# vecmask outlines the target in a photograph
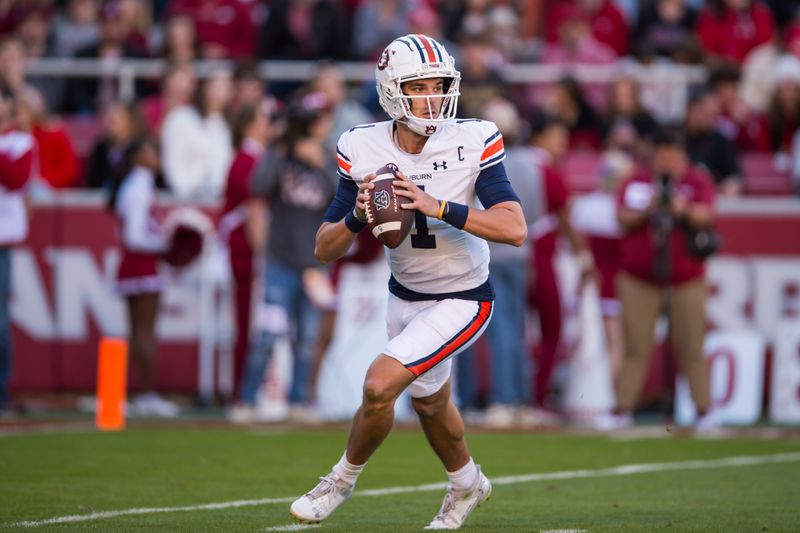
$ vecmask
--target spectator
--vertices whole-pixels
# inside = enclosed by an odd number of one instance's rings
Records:
[[[142,50],[128,42],[129,29],[120,6],[117,2],[108,2],[101,11],[101,36],[99,42],[81,49],[76,53],[76,57],[114,61],[124,58],[143,58]],[[64,112],[82,114],[89,113],[94,114],[107,103],[120,98],[119,77],[114,75],[95,78],[68,78],[65,90]],[[138,97],[146,94],[146,83],[137,80],[135,89]]]
[[[684,0],[650,0],[644,3],[634,35],[634,51],[638,58],[644,61],[649,61],[656,58],[670,59],[674,62],[683,62],[684,52],[688,46],[697,46],[694,30],[697,14]]]
[[[329,148],[334,149],[340,135],[354,126],[371,122],[373,116],[357,101],[348,97],[347,87],[340,68],[335,63],[326,63],[319,66],[315,77],[312,81],[312,89],[325,95],[330,103],[332,109],[333,125],[331,133],[327,141]]]
[[[187,14],[182,14],[178,13],[169,17],[165,24],[162,50],[159,55],[172,65],[186,65],[198,59],[200,46],[194,19]]]
[[[784,157],[791,152],[793,138],[800,125],[800,60],[789,54],[780,57],[776,62],[773,73],[774,86],[766,115],[761,121],[762,139],[758,142],[760,150],[780,154]]]
[[[0,41],[0,86],[9,91],[14,98],[21,98],[25,92],[35,88],[26,81],[25,66],[25,49],[22,41],[15,37],[9,37]]]
[[[522,419],[522,407],[531,401],[530,365],[526,364],[525,335],[526,294],[529,281],[531,242],[527,241],[519,247],[489,242],[490,257],[489,272],[495,292],[495,306],[492,319],[486,329],[490,362],[490,384],[487,409],[483,421],[484,425],[497,428],[510,427]],[[497,125],[506,145],[504,164],[513,189],[519,198],[528,227],[545,214],[546,205],[543,195],[542,173],[538,171],[536,156],[529,146],[518,146],[517,142],[523,129],[513,103],[501,98],[496,98],[489,101],[481,116]],[[477,375],[476,352],[474,345],[460,354],[457,363],[459,391],[462,409],[475,409],[478,403],[475,383]]]
[[[630,32],[623,14],[611,0],[577,0],[551,1],[547,16],[548,23],[547,40],[551,44],[561,40],[562,25],[568,20],[582,19],[586,22],[594,41],[601,43],[612,51],[613,57],[619,57],[627,55],[629,51]]]
[[[608,109],[605,124],[609,125],[620,119],[625,119],[633,125],[639,138],[650,138],[657,127],[656,121],[648,111],[643,107],[640,96],[640,86],[634,78],[629,76],[621,76],[614,80],[611,86]],[[607,136],[607,131],[603,137]]]
[[[541,107],[559,119],[562,123],[568,127],[569,135],[569,148],[575,150],[599,150],[602,145],[601,133],[604,129],[601,118],[588,103],[584,97],[580,87],[574,79],[566,78],[549,86],[544,94]]]
[[[365,60],[377,60],[386,42],[408,33],[408,18],[410,10],[408,3],[401,0],[363,0],[356,9],[354,17],[353,42],[358,58]]]
[[[275,0],[271,5],[269,15],[260,32],[259,41],[259,57],[263,59],[288,60],[344,59],[351,56],[348,38],[344,31],[345,27],[340,10],[335,3],[324,0]]]
[[[218,225],[218,232],[222,241],[226,242],[229,253],[229,260],[235,288],[236,341],[234,351],[234,383],[237,388],[241,386],[250,333],[253,280],[254,244],[259,252],[263,252],[264,240],[249,236],[245,223],[250,195],[250,181],[253,169],[266,148],[269,134],[269,111],[265,105],[247,104],[236,112],[233,121],[233,138],[236,151],[228,174],[225,192],[225,203]],[[264,234],[265,222],[254,230]]]
[[[152,27],[151,15],[146,6],[146,3],[138,0],[112,0],[109,4],[113,6],[115,3],[121,25],[124,29],[125,39],[125,45],[137,51],[140,56],[145,57],[149,55],[148,33]]]
[[[36,6],[35,4],[22,12],[14,35],[19,39],[22,53],[19,60],[23,65],[29,61],[40,59],[52,54],[52,48],[50,40],[49,25],[53,10],[51,6]],[[27,84],[36,88],[43,96],[48,109],[58,110],[61,104],[64,84],[63,79],[54,76],[38,75],[24,75]]]
[[[748,55],[742,67],[742,80],[740,86],[741,97],[754,113],[766,112],[774,84],[773,76],[776,62],[783,54],[790,54],[800,59],[800,22],[791,19],[778,31],[773,39],[753,49]]]
[[[23,94],[19,104],[21,115],[25,117],[26,128],[31,131],[36,142],[34,165],[38,173],[38,177],[50,187],[57,189],[67,188],[75,186],[79,178],[79,162],[72,142],[63,124],[59,121],[50,118],[41,93],[35,89],[31,88]]]
[[[614,62],[616,58],[615,52],[608,46],[598,41],[592,34],[584,12],[575,5],[567,9],[562,9],[561,25],[558,29],[558,41],[549,44],[542,55],[541,62],[545,64],[562,66],[567,71],[577,65],[608,65]],[[595,109],[603,109],[607,101],[607,86],[603,83],[585,83],[584,88],[588,100]]]
[[[12,369],[13,354],[12,349],[10,295],[12,272],[11,252],[14,246],[24,242],[28,233],[28,215],[26,207],[25,191],[32,172],[34,140],[30,134],[19,129],[15,122],[16,111],[13,95],[6,89],[0,87],[0,201],[4,207],[0,211],[0,418],[13,415],[9,385]]]
[[[141,100],[141,109],[149,131],[153,135],[160,135],[165,117],[174,109],[184,106],[189,106],[197,89],[196,79],[192,65],[178,63],[169,67],[162,79],[160,91]]]
[[[591,255],[582,237],[573,228],[570,218],[570,192],[565,178],[558,166],[568,147],[569,132],[565,123],[558,117],[537,114],[533,116],[531,142],[534,162],[530,168],[538,173],[539,197],[544,200],[537,219],[527,223],[532,226],[530,234],[533,241],[533,281],[529,286],[529,302],[538,312],[541,329],[541,341],[536,354],[536,366],[534,383],[534,404],[541,410],[542,422],[550,418],[546,410],[549,406],[550,385],[560,343],[562,319],[561,300],[554,264],[558,234],[565,234],[580,263],[582,283],[593,274],[594,266]]]
[[[323,306],[320,324],[320,329],[317,336],[317,342],[314,349],[314,358],[308,381],[309,399],[309,404],[317,406],[317,387],[321,368],[329,347],[332,341],[340,303],[340,286],[342,270],[349,265],[365,265],[384,257],[384,246],[371,233],[362,231],[357,235],[353,244],[346,255],[334,262],[329,269],[330,279],[330,289],[320,277],[316,283],[319,292],[330,290],[329,305]]]
[[[520,37],[520,27],[521,23],[520,18],[515,10],[509,5],[504,5],[500,4],[493,7],[489,14],[489,24],[488,35],[495,51],[504,63],[509,63],[522,56],[526,52],[523,48],[523,43]]]
[[[762,126],[741,97],[738,89],[740,77],[739,68],[731,66],[723,66],[713,70],[710,74],[709,84],[720,103],[720,112],[717,129],[741,151],[752,151],[757,150]]]
[[[706,227],[712,223],[714,194],[710,177],[700,169],[691,166],[680,133],[668,131],[657,135],[651,171],[632,176],[622,185],[618,198],[618,219],[624,231],[621,252],[621,272],[617,278],[617,288],[622,304],[622,318],[625,352],[618,382],[615,414],[600,425],[606,428],[625,427],[632,423],[631,413],[636,407],[654,341],[654,327],[666,301],[671,343],[681,361],[682,368],[689,381],[692,397],[699,413],[697,429],[708,429],[714,425],[709,394],[709,374],[703,351],[707,289],[703,260],[688,254],[685,231]]]
[[[169,9],[170,15],[186,14],[194,21],[199,39],[201,56],[205,59],[227,59],[241,60],[255,57],[256,28],[252,13],[245,3],[239,0],[174,0],[171,4]]]
[[[100,39],[99,8],[99,0],[69,0],[65,10],[55,17],[53,28],[53,42],[51,54],[57,57],[74,57],[78,50],[96,44]]]
[[[320,321],[320,309],[315,306],[308,284],[319,276],[319,264],[314,254],[314,237],[337,186],[336,162],[325,144],[332,126],[329,101],[321,93],[309,92],[297,97],[288,110],[288,129],[277,147],[268,151],[259,162],[252,179],[251,192],[264,202],[269,202],[272,220],[281,222],[269,225],[264,280],[264,295],[260,312],[265,319],[261,321],[248,354],[244,378],[239,391],[239,403],[231,412],[231,419],[239,421],[253,419],[258,389],[262,382],[266,366],[278,339],[289,335],[293,356],[293,370],[289,400],[292,414],[302,417],[309,415],[306,404],[309,400],[308,383]]]
[[[462,82],[460,86],[461,96],[459,102],[458,115],[462,117],[478,117],[489,100],[502,96],[507,93],[508,87],[493,63],[491,43],[486,34],[476,34],[464,37],[461,46],[461,52],[463,64],[461,68]]]
[[[264,102],[266,95],[266,82],[262,78],[260,74],[256,63],[240,63],[235,70],[233,80],[234,85],[231,106],[232,113],[235,113],[242,108],[249,105],[258,105]],[[269,105],[275,105],[274,101]]]
[[[157,346],[155,327],[163,281],[158,271],[158,259],[167,249],[167,241],[157,217],[155,176],[158,170],[158,155],[155,143],[142,137],[130,144],[125,151],[122,171],[115,183],[110,196],[109,207],[117,217],[120,225],[121,246],[123,253],[117,277],[117,292],[126,299],[129,322],[129,350],[131,362],[137,370],[142,392],[133,399],[132,406],[134,414],[167,417],[178,416],[179,410],[177,405],[159,396],[155,391],[155,369]]]
[[[717,130],[717,126],[720,112],[720,105],[717,96],[707,88],[700,88],[691,95],[687,108],[685,126],[688,155],[693,164],[704,166],[710,173],[719,192],[727,196],[734,196],[741,193],[743,182],[743,177],[735,145]]]
[[[194,105],[184,105],[175,107],[166,115],[161,134],[163,170],[168,186],[178,198],[216,200],[222,197],[227,173],[232,156],[232,145],[231,134],[224,114],[232,96],[231,78],[229,72],[220,70],[203,80],[197,88]]]
[[[599,273],[599,293],[601,300],[600,304],[606,341],[613,381],[617,382],[623,354],[623,338],[620,320],[621,306],[614,284],[619,270],[622,231],[617,220],[616,196],[620,185],[633,174],[636,166],[630,153],[613,149],[604,152],[599,171],[599,190],[578,198],[572,207],[572,219],[575,229],[585,235]]]
[[[774,20],[769,8],[757,0],[711,0],[708,6],[701,11],[698,17],[696,31],[700,42],[707,55],[708,61],[712,63],[726,62],[741,65],[750,51],[759,45],[769,42],[774,36]]]
[[[134,139],[140,138],[144,133],[144,125],[137,106],[117,101],[108,104],[102,109],[101,116],[103,130],[90,155],[85,181],[88,188],[110,191],[119,175],[123,172],[124,154],[127,149]]]

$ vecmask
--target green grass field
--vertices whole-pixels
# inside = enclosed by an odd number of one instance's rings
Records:
[[[288,513],[290,498],[309,490],[340,456],[347,436],[344,431],[287,431],[275,429],[196,428],[140,426],[118,433],[98,433],[88,430],[0,435],[0,530],[51,531],[193,531],[234,532],[280,531],[294,523]],[[533,532],[552,530],[582,530],[589,532],[688,531],[749,532],[800,532],[800,440],[696,439],[683,437],[618,439],[598,435],[473,433],[468,438],[474,456],[495,484],[492,498],[473,514],[463,530]],[[444,471],[417,430],[395,431],[365,469],[353,499],[313,532],[420,532],[438,510],[444,490],[419,489],[419,485],[446,481]],[[658,463],[663,467],[645,466],[637,474],[614,466]],[[377,495],[369,491],[400,486],[409,488],[392,495]],[[719,459],[756,455],[741,465]],[[541,474],[527,478],[508,477]]]

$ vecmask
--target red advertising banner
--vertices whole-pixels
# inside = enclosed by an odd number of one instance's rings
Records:
[[[116,224],[97,196],[66,195],[54,202],[34,207],[30,236],[26,243],[14,249],[11,311],[14,363],[12,386],[16,391],[93,391],[95,384],[98,342],[101,336],[126,336],[127,326],[124,302],[114,293],[114,279],[120,256],[116,243]],[[782,319],[800,317],[800,200],[788,199],[744,199],[720,203],[717,227],[724,239],[724,249],[709,263],[709,277],[714,291],[708,307],[709,322],[716,328],[757,330],[771,343],[776,325]],[[189,393],[197,392],[198,383],[198,341],[200,329],[197,276],[190,272],[175,277],[163,295],[158,327],[159,344],[157,386],[160,390]],[[223,329],[230,326],[230,309],[219,319]],[[135,374],[130,385],[135,390],[137,383]]]

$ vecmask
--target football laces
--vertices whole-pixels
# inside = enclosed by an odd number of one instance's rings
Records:
[[[374,217],[373,215],[371,205],[372,207],[372,195],[370,192],[368,201],[365,204],[365,214],[367,219],[367,223],[372,224],[374,221]]]

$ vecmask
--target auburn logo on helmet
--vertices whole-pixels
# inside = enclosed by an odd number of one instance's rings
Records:
[[[379,70],[383,70],[387,68],[388,67],[389,57],[389,50],[387,47],[383,52],[377,64],[378,71]]]

